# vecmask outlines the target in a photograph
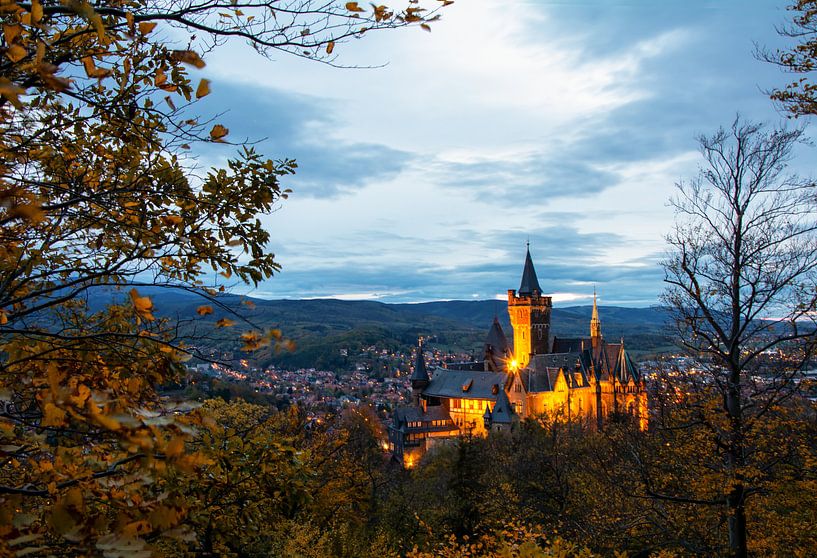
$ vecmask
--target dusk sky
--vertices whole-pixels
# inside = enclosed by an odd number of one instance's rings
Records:
[[[786,120],[763,92],[793,78],[753,57],[754,43],[772,47],[781,44],[774,27],[787,21],[786,2],[737,0],[578,0],[511,2],[456,0],[429,34],[417,28],[380,32],[337,47],[338,63],[383,68],[339,69],[282,54],[268,61],[241,43],[231,44],[209,55],[202,75],[211,79],[213,92],[200,107],[206,113],[228,112],[218,120],[229,127],[231,140],[267,138],[256,147],[270,158],[296,157],[300,169],[285,185],[295,191],[266,222],[283,272],[248,293],[261,298],[330,297],[398,302],[505,297],[505,290],[518,287],[528,238],[541,285],[559,305],[589,304],[595,284],[604,305],[641,306],[655,304],[663,287],[660,263],[673,214],[667,203],[677,181],[694,176],[700,160],[695,137],[731,123],[736,113],[776,125]],[[215,164],[232,153],[228,145],[203,149],[201,164]],[[809,174],[814,148],[802,148],[795,167],[802,174]]]

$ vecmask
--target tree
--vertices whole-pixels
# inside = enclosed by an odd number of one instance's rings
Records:
[[[228,143],[229,130],[195,111],[194,101],[210,93],[209,81],[193,79],[191,72],[204,66],[205,53],[231,38],[243,39],[262,53],[281,51],[335,65],[335,44],[371,31],[412,24],[427,26],[433,16],[412,2],[401,12],[380,5],[364,9],[355,2],[267,1],[58,0],[1,1],[0,8],[0,300],[0,554],[40,545],[43,551],[145,554],[158,534],[177,531],[186,514],[181,498],[172,510],[159,480],[172,469],[195,475],[210,459],[198,451],[185,451],[203,421],[200,411],[166,405],[157,397],[156,387],[180,375],[180,363],[196,351],[177,324],[159,318],[145,286],[191,290],[208,299],[199,309],[200,321],[210,320],[208,329],[192,323],[194,337],[234,325],[239,318],[216,315],[226,309],[215,296],[224,285],[205,288],[202,277],[209,268],[227,280],[257,283],[280,269],[270,249],[271,238],[256,216],[273,210],[289,193],[280,181],[295,171],[295,161],[266,159],[247,146],[224,166],[199,176],[191,149],[197,142]],[[280,331],[261,331],[245,319],[240,341],[247,352],[280,340]],[[124,302],[102,310],[87,303],[90,298],[125,288]]]
[[[776,64],[788,71],[803,76],[783,88],[771,91],[771,98],[779,102],[793,117],[817,115],[817,83],[811,82],[807,76],[817,73],[817,0],[798,0],[789,9],[796,12],[790,25],[778,28],[778,34],[796,41],[792,47],[786,50],[777,50],[773,52],[766,49],[758,49],[757,55],[762,60]]]
[[[664,263],[667,290],[662,298],[674,313],[680,341],[696,357],[703,374],[700,385],[718,398],[700,397],[694,420],[708,430],[707,438],[712,440],[719,460],[709,464],[722,474],[721,485],[708,498],[686,498],[676,494],[651,491],[653,497],[670,501],[719,506],[727,510],[730,553],[735,556],[747,556],[747,499],[756,494],[765,470],[757,432],[764,422],[772,419],[778,405],[793,395],[794,377],[813,353],[815,339],[814,312],[817,299],[817,254],[814,183],[785,173],[794,147],[803,135],[801,130],[771,129],[736,118],[731,127],[698,139],[705,164],[695,179],[678,184],[678,196],[671,200],[677,215],[674,231],[667,238],[672,251]]]

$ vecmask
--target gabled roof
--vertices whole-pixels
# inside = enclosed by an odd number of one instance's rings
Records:
[[[530,295],[534,293],[541,294],[542,290],[539,284],[538,280],[531,257],[530,252],[528,247],[526,254],[526,256],[521,283],[518,292],[519,296]]]
[[[429,375],[424,361],[422,343],[418,343],[417,352],[415,361],[414,370],[410,379],[412,381],[429,381]]]
[[[509,400],[506,392],[501,389],[498,394],[496,403],[491,414],[492,422],[501,424],[510,423],[516,418],[516,414]]]
[[[498,372],[463,370],[439,369],[434,377],[423,391],[423,396],[465,399],[471,399],[496,400],[497,394],[503,390],[508,377],[506,373]]]

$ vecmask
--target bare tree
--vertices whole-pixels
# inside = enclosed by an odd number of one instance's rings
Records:
[[[725,478],[719,496],[706,503],[726,506],[730,553],[737,557],[747,556],[747,498],[757,491],[752,485],[755,476],[745,473],[753,460],[751,433],[757,421],[763,421],[775,406],[792,393],[793,378],[813,352],[815,336],[814,322],[817,249],[814,183],[785,172],[795,146],[803,137],[803,130],[773,129],[737,117],[729,128],[698,139],[705,164],[694,179],[678,184],[678,194],[671,201],[677,216],[673,232],[667,237],[672,250],[663,264],[668,287],[662,299],[673,310],[681,343],[698,359],[704,382],[717,396],[717,407],[706,421]],[[772,351],[785,352],[772,357]]]

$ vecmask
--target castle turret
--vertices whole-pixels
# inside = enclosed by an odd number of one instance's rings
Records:
[[[531,355],[549,353],[550,319],[552,304],[551,297],[543,296],[533,264],[528,245],[521,283],[518,291],[508,290],[508,310],[514,334],[514,356],[519,368],[524,368],[530,360]]]
[[[485,431],[489,431],[491,429],[492,421],[492,414],[489,405],[486,405],[485,411],[483,415],[483,419]]]
[[[486,371],[502,371],[506,369],[508,363],[512,358],[512,351],[509,343],[496,316],[493,323],[486,338],[483,351],[484,367]]]
[[[495,431],[506,430],[510,429],[513,425],[519,421],[519,417],[509,399],[506,392],[500,388],[497,397],[496,403],[491,414],[491,429]]]
[[[590,323],[590,331],[591,341],[594,351],[600,344],[602,339],[601,324],[599,317],[595,287],[594,289],[594,293],[592,315]]]
[[[420,406],[420,396],[422,392],[428,385],[430,380],[425,363],[423,353],[422,339],[418,340],[417,352],[413,372],[410,379],[412,388],[412,394],[414,402],[416,406]]]

